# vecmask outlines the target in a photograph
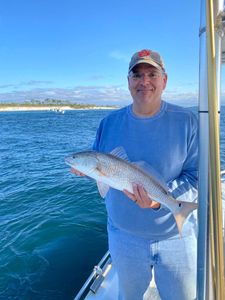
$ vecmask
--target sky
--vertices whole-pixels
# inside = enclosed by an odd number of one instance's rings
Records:
[[[43,100],[47,98],[66,100],[78,103],[105,105],[117,105],[122,106],[130,103],[131,99],[127,85],[127,73],[130,57],[136,52],[142,49],[150,49],[158,51],[163,57],[168,78],[167,87],[163,95],[163,99],[176,104],[191,106],[197,104],[198,90],[200,9],[200,0],[181,1],[151,0],[111,0],[106,1],[100,0],[53,0],[5,0],[1,1],[0,20],[0,102],[22,102],[34,99]]]

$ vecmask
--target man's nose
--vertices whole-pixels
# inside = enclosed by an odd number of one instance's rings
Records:
[[[146,84],[150,82],[150,79],[148,75],[146,74],[142,74],[141,79],[141,83]]]

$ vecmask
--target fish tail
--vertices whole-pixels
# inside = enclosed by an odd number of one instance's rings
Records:
[[[182,228],[185,221],[188,216],[193,210],[197,209],[198,205],[197,203],[182,201],[177,201],[179,206],[181,208],[178,213],[175,213],[174,215],[180,236],[182,236]]]

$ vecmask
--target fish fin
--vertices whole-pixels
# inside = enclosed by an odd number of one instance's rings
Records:
[[[175,200],[177,201],[179,206],[181,207],[178,213],[174,214],[174,218],[175,218],[179,233],[180,233],[180,236],[182,236],[182,228],[184,223],[188,216],[193,210],[197,209],[198,205],[197,203],[183,201],[179,201]]]
[[[102,198],[106,198],[105,197],[109,189],[109,186],[108,185],[101,182],[97,181],[97,184],[98,190]]]
[[[118,157],[126,161],[130,162],[130,161],[125,150],[122,146],[118,146],[120,147],[117,147],[110,152],[111,155]]]
[[[161,175],[150,165],[144,161],[137,161],[139,162],[135,162],[131,163],[133,164],[146,173],[152,177],[153,177],[152,179],[162,187],[165,191],[166,193],[170,192],[168,191],[168,187],[165,181]]]

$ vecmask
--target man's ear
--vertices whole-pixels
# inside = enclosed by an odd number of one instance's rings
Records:
[[[163,91],[165,89],[167,84],[168,76],[166,73],[164,73],[163,78]]]

